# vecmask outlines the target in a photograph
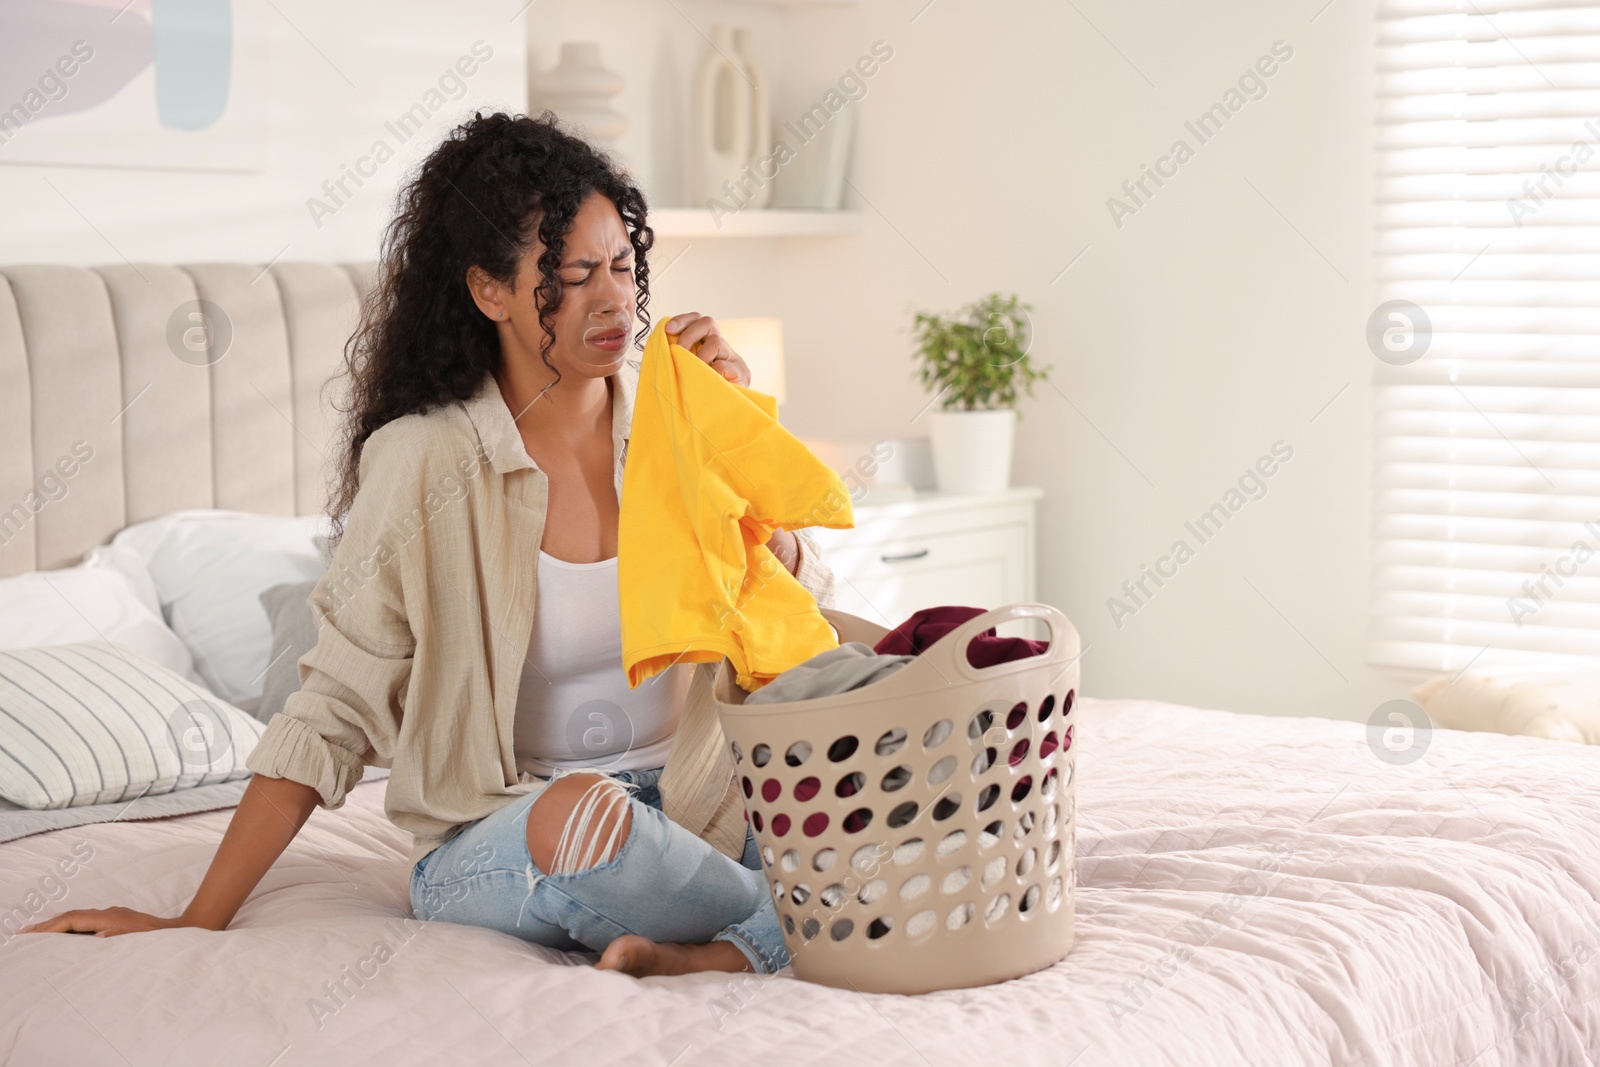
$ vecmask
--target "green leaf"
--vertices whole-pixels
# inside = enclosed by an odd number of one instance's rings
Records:
[[[1019,383],[1031,398],[1035,381],[1046,380],[1049,368],[1035,368],[1030,361],[1031,329],[1030,306],[1021,302],[1017,296],[992,293],[948,315],[915,310],[911,330],[915,343],[915,371],[924,387],[932,394],[944,391],[943,410],[985,410],[1017,407]]]

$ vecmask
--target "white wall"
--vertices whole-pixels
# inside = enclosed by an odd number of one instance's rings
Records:
[[[268,165],[261,173],[208,173],[160,170],[9,165],[0,145],[0,261],[93,264],[123,261],[189,262],[209,260],[364,260],[376,257],[377,241],[405,168],[474,105],[525,108],[526,40],[522,22],[512,20],[523,0],[480,0],[450,5],[421,0],[314,2],[310,0],[251,0],[268,35]],[[478,40],[493,54],[465,82],[465,95],[447,101],[430,119],[427,131],[401,143],[384,125],[420,101]],[[314,220],[306,201],[325,196],[321,187],[368,153],[383,138],[397,154],[359,187],[347,178],[344,187],[352,193],[333,215]]]
[[[1410,683],[1365,666],[1372,360],[1362,330],[1372,304],[1372,1],[1195,5],[1168,0],[1133,6],[1097,1],[1022,0],[993,5],[898,0],[784,16],[798,50],[786,71],[790,99],[831,82],[879,38],[896,49],[862,100],[852,181],[870,204],[862,236],[828,240],[696,242],[656,289],[662,313],[690,306],[721,314],[775,313],[784,317],[791,365],[786,421],[801,436],[856,438],[926,433],[904,333],[912,306],[950,309],[993,289],[1014,290],[1035,307],[1035,355],[1054,369],[1023,409],[1014,480],[1043,486],[1039,596],[1071,615],[1090,648],[1083,661],[1086,692],[1100,696],[1141,696],[1268,714],[1312,714],[1363,720]],[[1280,439],[1294,454],[1208,544],[1184,529]],[[1294,54],[1206,144],[1185,129],[1280,39]],[[1183,137],[1196,153],[1135,215],[1115,226],[1105,201]],[[1119,629],[1106,602],[1183,537],[1198,551]],[[684,248],[663,241],[662,262]]]
[[[0,166],[0,261],[271,259],[369,259],[403,164],[400,160],[319,231],[304,203],[479,37],[496,49],[456,113],[477,102],[522,106],[526,55],[549,67],[561,39],[594,39],[629,82],[617,105],[635,121],[621,146],[658,205],[683,203],[684,102],[712,20],[737,18],[751,25],[778,84],[777,110],[792,115],[881,39],[895,49],[861,101],[852,181],[869,203],[862,235],[814,240],[660,240],[655,313],[778,314],[785,320],[791,371],[784,420],[802,437],[869,438],[925,433],[905,332],[912,306],[950,309],[993,289],[1014,290],[1035,306],[1035,356],[1054,369],[1024,408],[1014,479],[1043,487],[1039,597],[1066,610],[1083,633],[1085,691],[1098,696],[1144,696],[1253,712],[1363,718],[1405,685],[1365,667],[1372,359],[1361,337],[1372,301],[1372,0],[1210,4],[1037,0],[872,0],[838,9],[781,12],[719,0],[542,0],[512,22],[522,2],[276,3],[358,86],[354,91],[280,18],[274,25],[272,166],[262,175],[212,175]],[[1105,602],[1185,535],[1184,527],[1280,439],[1295,458],[1120,629]],[[1295,54],[1211,141],[1199,146],[1184,128],[1280,38]],[[1105,202],[1181,136],[1196,155],[1119,229]],[[40,180],[51,178],[89,223]]]

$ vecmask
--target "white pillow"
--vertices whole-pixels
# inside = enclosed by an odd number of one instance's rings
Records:
[[[163,621],[155,585],[137,555],[127,549],[102,546],[91,550],[79,566],[0,579],[0,650],[103,640],[140,654],[193,683],[202,683],[187,647]]]
[[[0,797],[26,808],[41,809],[130,801],[138,797],[247,777],[246,759],[265,727],[147,658],[101,642],[0,651]]]
[[[1450,676],[1439,676],[1414,688],[1410,694],[1435,724],[1447,728],[1530,735],[1585,744],[1600,744],[1600,669],[1516,666],[1468,669],[1452,684]]]
[[[272,644],[271,625],[259,601],[260,593],[276,585],[320,578],[328,567],[315,539],[331,531],[325,516],[269,516],[237,511],[202,509],[175,512],[128,527],[113,537],[112,545],[133,550],[152,577],[166,621],[191,652],[198,674],[218,697],[235,704],[261,697]]]

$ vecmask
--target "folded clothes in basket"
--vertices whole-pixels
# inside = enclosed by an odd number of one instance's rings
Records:
[[[965,622],[984,613],[986,609],[962,606],[941,606],[918,611],[877,642],[873,649],[878,654],[916,656]],[[990,627],[970,642],[967,651],[968,661],[975,669],[1041,654],[1048,649],[1049,641],[997,636],[994,628]]]
[[[862,642],[846,642],[820,653],[777,675],[769,683],[746,698],[745,704],[770,704],[828,696],[866,686],[894,672],[966,621],[984,613],[986,609],[958,606],[942,606],[919,610],[871,647]],[[977,668],[1042,654],[1048,649],[1048,641],[997,636],[993,626],[972,639],[968,648],[968,661]]]
[[[916,657],[909,655],[878,655],[865,643],[852,641],[818,654],[783,672],[744,700],[746,705],[777,703],[823,697],[863,687],[890,675]]]

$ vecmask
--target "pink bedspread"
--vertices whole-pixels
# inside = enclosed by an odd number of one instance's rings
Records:
[[[1422,761],[1396,768],[1373,756],[1362,725],[1311,719],[1268,719],[1144,702],[1084,702],[1080,731],[1078,942],[1068,959],[1041,973],[992,987],[911,997],[859,995],[779,977],[708,975],[635,981],[490,931],[409,920],[404,836],[382,816],[383,782],[360,785],[340,812],[319,811],[225,933],[175,931],[105,939],[68,935],[0,937],[0,1061],[9,1064],[383,1065],[472,1063],[701,1064],[1109,1065],[1365,1064],[1566,1067],[1600,1059],[1600,750],[1532,739],[1439,731]],[[0,844],[0,907],[44,911],[117,904],[174,915],[192,895],[231,813],[220,811],[149,823],[84,826]],[[66,856],[79,860],[65,878],[56,865]]]

